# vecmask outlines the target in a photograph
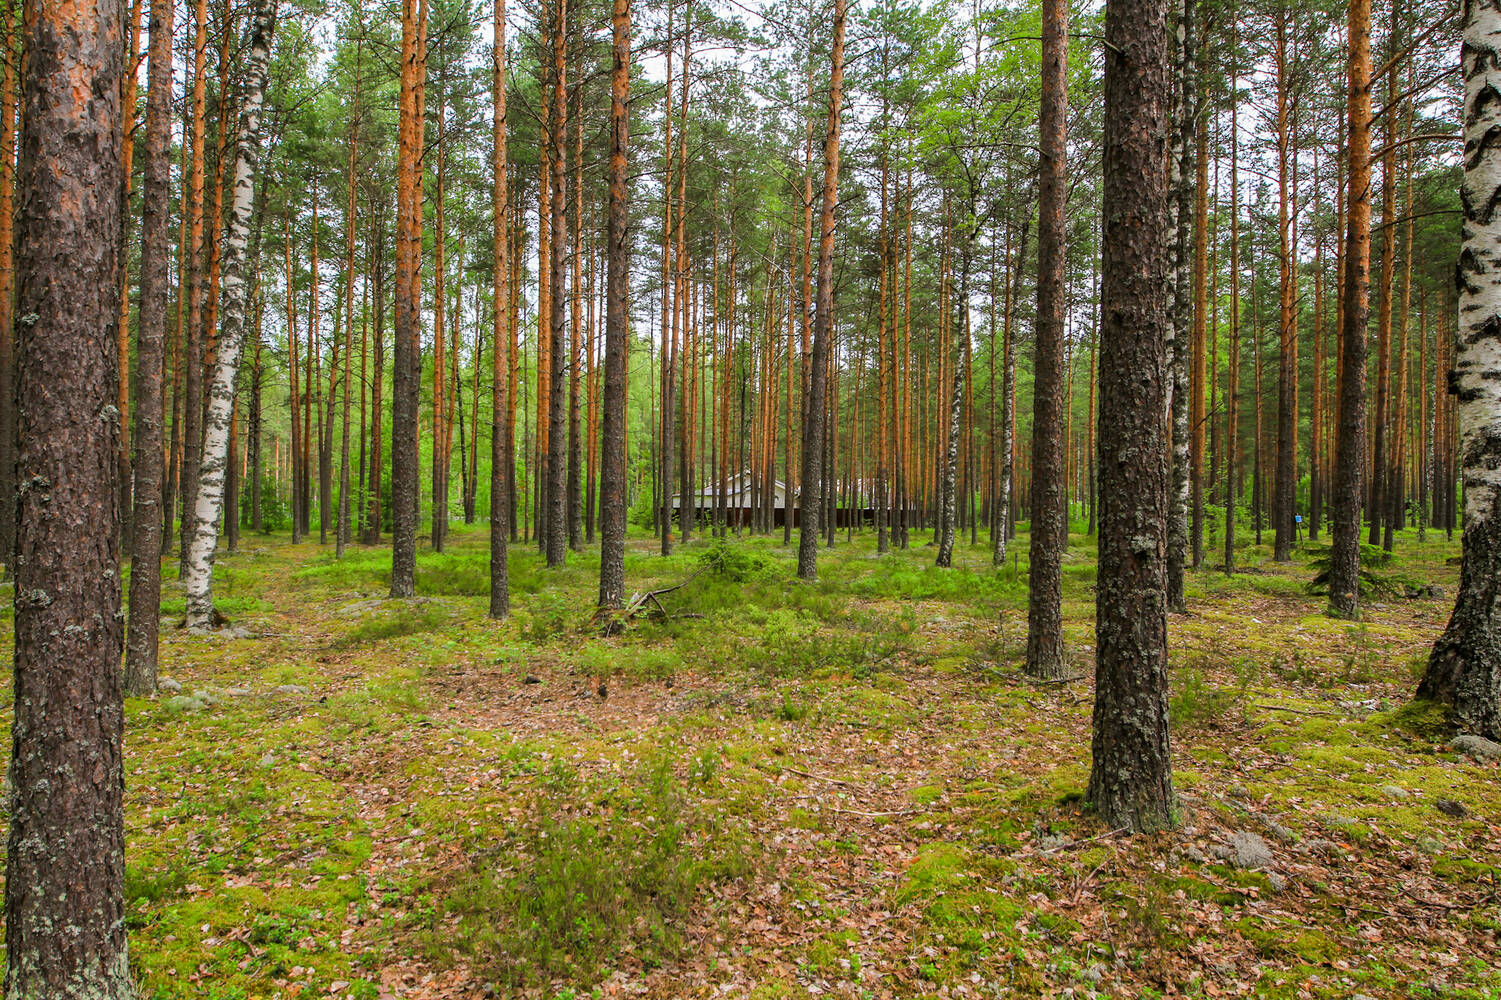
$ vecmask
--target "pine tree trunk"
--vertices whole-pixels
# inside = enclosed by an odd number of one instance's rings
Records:
[[[1167,0],[1108,0],[1105,14],[1104,204],[1100,403],[1100,526],[1097,601],[1096,699],[1093,716],[1093,759],[1088,798],[1108,826],[1147,832],[1173,824],[1175,810],[1168,731],[1166,537],[1169,476],[1166,424],[1170,372],[1166,358],[1168,282],[1167,127],[1173,117],[1168,72]]]
[[[260,148],[259,126],[276,12],[276,0],[257,0],[245,73],[246,93],[236,148],[233,196],[223,258],[222,281],[223,303],[213,376],[208,388],[208,407],[194,521],[195,529],[188,556],[184,582],[187,594],[187,626],[193,629],[211,629],[213,616],[211,575],[223,503],[235,385],[247,327],[249,296],[247,246]]]
[[[629,210],[627,189],[628,163],[631,13],[629,0],[613,0],[612,17],[613,56],[611,81],[610,154],[608,170],[609,202],[607,225],[606,315],[600,492],[601,566],[599,608],[613,610],[623,608],[625,600],[624,566],[627,504],[626,499],[627,458],[626,445],[628,386],[629,282],[628,230]]]
[[[1369,0],[1351,0],[1348,12],[1348,169],[1347,224],[1344,276],[1341,376],[1339,395],[1339,423],[1331,521],[1332,546],[1330,563],[1329,610],[1335,617],[1358,618],[1361,515],[1366,457],[1366,331],[1369,320],[1370,218],[1370,137],[1371,99],[1368,81],[1371,72]]]
[[[510,256],[508,202],[507,123],[506,0],[495,0],[493,15],[492,85],[493,115],[492,167],[493,171],[492,204],[494,259],[492,277],[492,318],[493,328],[490,511],[490,586],[489,617],[499,620],[509,616],[508,546],[510,539],[510,482],[507,473],[510,451],[508,415],[510,411],[509,304]]]
[[[134,696],[146,696],[157,689],[161,575],[163,458],[162,408],[170,251],[171,171],[170,144],[174,0],[153,0],[150,11],[148,82],[143,172],[140,291],[137,356],[138,389],[134,470],[135,477],[130,599],[124,678],[125,692]]]
[[[566,141],[567,113],[566,86],[567,0],[553,0],[555,20],[552,29],[551,113],[548,138],[551,168],[549,254],[551,300],[548,319],[551,363],[547,385],[541,387],[548,395],[547,464],[543,507],[546,511],[545,556],[548,567],[561,567],[566,561],[568,533],[566,484],[565,365],[566,331]]]
[[[415,565],[418,510],[418,441],[421,223],[422,204],[420,186],[423,122],[419,107],[419,93],[426,84],[422,42],[427,12],[426,0],[403,0],[401,94],[397,197],[395,347],[392,400],[392,504],[393,550],[391,597],[411,597],[415,591]]]
[[[20,55],[17,39],[19,23],[16,13],[16,0],[3,0],[0,4],[0,44],[4,47],[0,57],[3,67],[0,77],[0,561],[9,573],[14,573],[16,480],[16,433],[14,295],[14,199],[17,104],[16,84]]]
[[[823,470],[824,411],[827,382],[827,362],[832,331],[833,289],[833,247],[840,153],[840,125],[843,99],[844,53],[847,0],[835,0],[833,27],[828,125],[824,143],[824,174],[820,221],[817,295],[815,304],[813,337],[802,449],[803,462],[800,503],[801,529],[798,558],[798,577],[808,581],[817,580],[817,553],[821,508],[821,482]]]
[[[188,303],[182,341],[184,384],[182,448],[179,476],[179,574],[186,576],[188,552],[193,534],[202,440],[203,384],[203,288],[209,248],[205,243],[203,212],[205,117],[205,70],[207,1],[199,0],[195,5],[194,79],[191,97],[192,158],[187,190],[188,245],[187,256]]]
[[[1459,307],[1458,350],[1448,382],[1459,412],[1464,505],[1463,553],[1457,602],[1445,632],[1436,643],[1416,696],[1450,706],[1454,723],[1462,730],[1501,740],[1501,560],[1501,356],[1501,259],[1496,249],[1501,238],[1501,214],[1497,211],[1501,158],[1490,139],[1501,125],[1501,110],[1493,98],[1501,82],[1501,10],[1489,3],[1466,3],[1462,64],[1466,82],[1465,173],[1461,196],[1464,213],[1463,241],[1457,276]]]
[[[121,427],[116,405],[121,150],[122,4],[27,4],[16,217],[16,324],[17,480],[25,484],[17,500],[14,632],[14,718],[9,776],[9,834],[5,883],[6,997],[129,1000],[134,994],[127,958],[125,915],[121,673],[118,456]]]
[[[1039,261],[1034,368],[1033,456],[1034,460],[1034,509],[1029,554],[1029,608],[1026,670],[1031,676],[1048,679],[1063,677],[1067,668],[1063,644],[1061,604],[1062,597],[1061,544],[1067,530],[1063,485],[1064,465],[1062,436],[1067,404],[1067,387],[1063,379],[1066,299],[1066,250],[1065,246],[1068,8],[1065,0],[1045,0],[1042,9],[1042,82],[1039,171]]]

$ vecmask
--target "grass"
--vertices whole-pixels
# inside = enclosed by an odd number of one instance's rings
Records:
[[[219,606],[256,637],[232,640],[164,629],[161,671],[215,702],[183,711],[151,698],[127,703],[127,919],[142,998],[344,995],[366,999],[424,981],[453,995],[589,996],[611,982],[653,997],[700,996],[731,988],[754,997],[1015,995],[1154,996],[1247,993],[1269,997],[1496,996],[1495,827],[1501,808],[1495,770],[1448,752],[1442,714],[1407,702],[1415,674],[1449,610],[1442,597],[1373,594],[1361,623],[1330,621],[1308,588],[1313,552],[1280,566],[1246,534],[1235,577],[1207,567],[1188,576],[1191,614],[1171,620],[1175,776],[1185,826],[1151,838],[1112,838],[1087,811],[1094,546],[1076,531],[1064,567],[1065,635],[1079,682],[1039,687],[1024,680],[1027,536],[997,570],[984,539],[941,572],[926,547],[877,556],[869,535],[821,552],[819,582],[800,583],[779,537],[695,541],[663,559],[649,537],[632,536],[626,566],[632,592],[688,584],[664,597],[665,612],[606,637],[590,624],[598,555],[571,552],[567,568],[549,571],[529,544],[511,548],[512,618],[487,620],[488,531],[457,526],[445,553],[421,552],[416,599],[389,600],[389,550],[352,547],[341,561],[318,545],[264,537],[215,568]],[[1404,537],[1385,573],[1454,588],[1456,547],[1434,533],[1422,544]],[[1272,871],[1240,871],[1213,851],[1240,829],[1264,835],[1277,858]],[[181,593],[168,587],[162,613],[180,615]],[[1443,797],[1465,806],[1458,819],[1433,807]]]

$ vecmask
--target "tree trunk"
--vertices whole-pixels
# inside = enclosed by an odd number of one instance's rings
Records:
[[[0,5],[0,37],[5,48],[0,55],[4,73],[0,77],[0,561],[10,573],[14,572],[16,480],[16,441],[14,291],[14,198],[17,103],[16,81],[20,55],[16,37],[19,27],[15,0],[5,0]]]
[[[509,478],[506,472],[509,460],[508,419],[509,407],[509,333],[510,263],[507,155],[507,128],[506,1],[494,0],[492,68],[493,129],[492,164],[493,171],[492,204],[494,258],[492,278],[492,319],[493,327],[490,512],[490,585],[489,617],[499,620],[509,616],[508,546],[510,538]]]
[[[1188,372],[1192,326],[1191,279],[1191,225],[1194,136],[1191,82],[1195,74],[1197,45],[1194,33],[1194,0],[1179,0],[1176,12],[1178,20],[1175,50],[1178,57],[1172,162],[1171,212],[1173,241],[1172,262],[1171,324],[1169,354],[1172,383],[1169,392],[1169,417],[1171,424],[1171,478],[1169,502],[1167,580],[1169,610],[1179,612],[1186,611],[1184,572],[1188,555],[1188,509],[1190,481]]]
[[[817,580],[817,553],[821,506],[821,481],[823,468],[824,408],[827,384],[827,362],[832,326],[833,290],[833,248],[840,153],[840,126],[843,98],[844,52],[847,0],[835,0],[833,27],[828,125],[824,143],[824,174],[820,221],[817,294],[815,308],[811,364],[802,447],[803,461],[800,504],[801,529],[798,558],[798,577],[808,581]]]
[[[203,286],[209,248],[205,245],[203,211],[205,122],[205,71],[207,0],[197,0],[195,8],[194,75],[191,103],[192,158],[187,190],[188,244],[187,256],[188,310],[183,332],[183,354],[184,388],[182,450],[179,475],[180,508],[179,545],[179,576],[186,576],[188,552],[193,534],[202,439],[203,385]]]
[[[1045,0],[1042,9],[1042,82],[1039,171],[1039,259],[1034,370],[1033,454],[1034,458],[1034,508],[1029,555],[1029,609],[1026,671],[1032,676],[1051,680],[1066,673],[1062,628],[1061,542],[1068,528],[1063,493],[1064,460],[1062,452],[1068,388],[1063,379],[1065,335],[1066,285],[1065,239],[1068,10],[1066,0]]]
[[[392,487],[393,555],[391,585],[391,597],[411,597],[415,591],[415,565],[418,510],[418,442],[421,218],[422,207],[420,185],[423,121],[418,107],[419,93],[425,85],[424,35],[427,12],[427,0],[403,0],[402,50],[399,151],[398,155],[395,332],[392,438]]]
[[[1331,522],[1332,545],[1330,562],[1329,609],[1333,616],[1353,619],[1359,616],[1359,576],[1361,511],[1366,455],[1366,331],[1369,320],[1370,216],[1370,137],[1371,99],[1368,84],[1371,71],[1369,0],[1351,0],[1348,12],[1348,182],[1341,369],[1339,396],[1339,424]]]
[[[211,629],[213,614],[211,576],[223,499],[235,385],[245,337],[249,302],[247,245],[260,147],[259,125],[276,12],[276,0],[257,0],[245,73],[246,93],[236,151],[232,202],[222,268],[223,304],[213,377],[209,387],[203,454],[196,500],[195,525],[184,581],[187,594],[187,627]]]
[[[1175,811],[1168,732],[1166,534],[1169,477],[1166,423],[1170,373],[1166,359],[1168,266],[1167,127],[1173,116],[1167,76],[1167,0],[1108,0],[1106,11],[1104,142],[1104,204],[1100,402],[1100,526],[1097,601],[1096,698],[1093,715],[1093,759],[1088,798],[1109,827],[1148,831],[1172,825]]]
[[[153,0],[150,11],[148,82],[143,172],[142,241],[137,357],[138,389],[134,473],[135,477],[130,600],[124,679],[126,693],[145,697],[156,690],[161,577],[163,445],[162,404],[170,251],[171,171],[170,144],[174,0]]]
[[[9,836],[5,885],[6,997],[126,1000],[134,995],[127,959],[124,880],[120,582],[118,486],[120,423],[116,405],[121,144],[122,4],[28,4],[24,21],[23,111],[17,174],[16,313],[17,480],[25,485],[17,499],[14,637],[14,719],[9,777]]]
[[[1497,620],[1501,597],[1501,371],[1501,257],[1496,250],[1501,233],[1501,214],[1497,210],[1500,157],[1489,139],[1501,125],[1501,110],[1493,99],[1501,77],[1496,55],[1501,51],[1501,11],[1489,3],[1466,4],[1462,64],[1466,82],[1465,175],[1460,198],[1464,211],[1463,243],[1457,274],[1459,297],[1458,353],[1448,382],[1459,411],[1464,504],[1463,558],[1456,604],[1446,630],[1436,644],[1416,696],[1450,706],[1453,720],[1462,730],[1501,740],[1501,633]]]
[[[566,320],[566,143],[567,111],[566,86],[567,0],[551,0],[555,6],[552,33],[552,108],[547,139],[550,147],[551,184],[549,213],[550,267],[549,352],[551,363],[547,385],[540,388],[548,394],[547,464],[543,507],[546,511],[546,532],[543,541],[547,567],[560,567],[566,563],[568,532],[566,483],[565,374]]]
[[[629,0],[612,0],[613,54],[611,83],[610,152],[608,172],[609,198],[607,233],[606,316],[600,493],[601,565],[599,608],[615,610],[625,606],[624,564],[626,527],[626,437],[628,390],[629,282],[628,242],[629,207],[627,198],[631,13]]]
[[[1273,509],[1274,561],[1290,561],[1295,530],[1297,479],[1295,459],[1297,424],[1298,338],[1295,306],[1297,274],[1296,247],[1290,237],[1292,214],[1289,207],[1290,189],[1296,185],[1296,173],[1290,169],[1292,134],[1288,118],[1291,85],[1287,54],[1287,11],[1283,8],[1276,16],[1275,32],[1276,94],[1276,150],[1278,163],[1279,308],[1278,395],[1276,453]]]

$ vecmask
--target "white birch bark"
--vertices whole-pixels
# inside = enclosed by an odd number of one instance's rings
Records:
[[[1501,519],[1496,508],[1501,497],[1501,8],[1495,0],[1466,0],[1462,63],[1466,86],[1464,138],[1465,172],[1461,192],[1464,219],[1460,260],[1456,271],[1459,294],[1458,338],[1454,367],[1449,374],[1449,391],[1456,396],[1460,434],[1460,464],[1464,492],[1462,569],[1455,607],[1443,636],[1436,643],[1417,695],[1450,706],[1454,724],[1462,730],[1501,740]]]
[[[187,627],[205,629],[213,627],[212,570],[224,497],[234,387],[244,345],[248,304],[247,249],[255,179],[259,158],[259,130],[276,14],[276,0],[257,0],[252,26],[245,75],[245,97],[236,147],[232,205],[224,250],[221,286],[221,319],[215,365],[207,391],[209,398],[193,528],[184,576],[187,599]]]

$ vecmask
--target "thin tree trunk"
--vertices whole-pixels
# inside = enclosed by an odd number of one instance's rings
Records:
[[[163,445],[162,402],[170,252],[171,167],[170,148],[174,0],[153,0],[150,11],[148,83],[144,149],[141,238],[142,242],[137,357],[138,392],[133,531],[131,547],[131,581],[124,678],[125,692],[139,698],[157,690],[161,576]]]
[[[204,446],[196,502],[195,530],[188,557],[188,571],[184,579],[187,596],[187,627],[206,630],[213,625],[212,568],[223,501],[235,384],[244,343],[249,301],[247,244],[259,156],[259,126],[276,12],[276,0],[258,0],[252,25],[246,69],[246,92],[236,150],[232,205],[224,252],[223,279],[223,306],[212,381],[209,386]]]
[[[1062,678],[1067,668],[1062,637],[1062,543],[1067,531],[1067,514],[1064,508],[1062,436],[1067,407],[1067,387],[1063,380],[1065,336],[1066,249],[1065,244],[1068,8],[1065,0],[1045,0],[1042,7],[1042,87],[1040,125],[1037,313],[1034,358],[1034,415],[1033,419],[1034,507],[1029,554],[1029,606],[1026,672],[1032,676],[1049,679]]]
[[[626,527],[626,434],[628,394],[629,278],[628,239],[629,211],[627,186],[628,162],[631,13],[629,0],[613,0],[612,14],[611,137],[608,173],[609,199],[607,234],[606,316],[601,471],[601,566],[599,608],[611,610],[623,608],[625,599],[624,563]]]
[[[1343,301],[1344,319],[1341,335],[1342,367],[1339,395],[1339,422],[1331,531],[1332,539],[1329,588],[1329,611],[1335,617],[1358,618],[1361,514],[1366,444],[1365,406],[1366,394],[1366,330],[1369,321],[1370,213],[1370,138],[1371,98],[1368,84],[1371,71],[1369,0],[1351,0],[1348,11],[1348,170],[1347,227]]]
[[[817,294],[815,309],[811,365],[802,448],[803,461],[800,504],[801,529],[798,560],[798,577],[810,581],[817,580],[817,552],[821,507],[820,493],[823,464],[824,413],[829,345],[832,335],[833,285],[833,248],[840,153],[840,126],[843,100],[844,52],[847,0],[835,0],[833,27],[828,125],[824,143],[824,174],[820,221]]]
[[[493,119],[492,124],[492,210],[493,232],[492,314],[493,327],[490,510],[490,618],[500,620],[509,616],[508,546],[510,539],[510,483],[507,471],[510,455],[508,414],[511,406],[509,379],[511,370],[510,349],[510,220],[508,216],[507,105],[506,1],[495,0],[493,16],[492,81]]]

